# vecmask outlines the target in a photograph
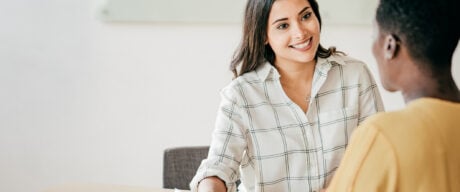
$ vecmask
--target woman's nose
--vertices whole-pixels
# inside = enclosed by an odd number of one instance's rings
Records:
[[[302,40],[302,39],[306,38],[306,34],[307,34],[306,30],[298,23],[296,24],[291,27],[294,39]]]

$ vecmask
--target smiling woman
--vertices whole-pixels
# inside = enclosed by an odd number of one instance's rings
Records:
[[[151,0],[106,0],[99,13],[101,19],[105,21],[124,22],[156,22],[165,23],[163,22],[174,23],[241,23],[244,7],[246,0]],[[346,24],[361,24],[370,25],[372,20],[374,11],[377,4],[377,0],[350,0],[346,1],[326,0],[321,0],[322,5],[321,9],[325,23]]]

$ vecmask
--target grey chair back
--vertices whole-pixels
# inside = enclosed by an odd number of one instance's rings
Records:
[[[190,190],[189,185],[191,181],[203,159],[207,158],[209,146],[199,146],[187,147],[179,147],[169,148],[164,151],[163,168],[163,188],[175,189],[174,188],[185,190]]]

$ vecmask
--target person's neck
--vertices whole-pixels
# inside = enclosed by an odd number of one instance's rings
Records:
[[[406,88],[402,90],[402,93],[406,104],[407,103],[418,98],[427,97],[459,103],[460,101],[460,92],[453,79],[451,74],[437,75],[414,75],[418,78],[412,78],[411,82],[407,83]]]
[[[297,85],[297,84],[311,81],[313,77],[315,66],[316,61],[311,61],[313,62],[305,63],[285,63],[281,64],[276,62],[275,66],[280,74],[282,83],[287,84],[293,85]]]

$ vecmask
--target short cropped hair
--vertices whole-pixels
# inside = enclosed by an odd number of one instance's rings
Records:
[[[398,38],[407,47],[411,58],[429,66],[419,66],[426,67],[433,72],[441,72],[451,68],[452,57],[459,40],[460,32],[460,25],[458,9],[460,0],[380,0],[376,15],[376,21],[381,31],[391,34]]]

